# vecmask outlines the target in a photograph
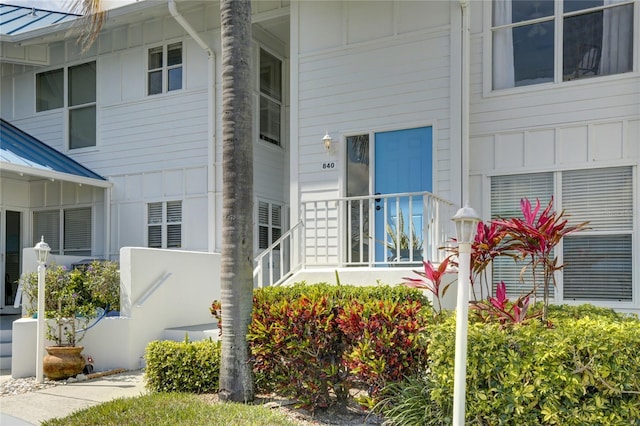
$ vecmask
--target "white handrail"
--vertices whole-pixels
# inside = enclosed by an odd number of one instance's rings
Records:
[[[257,286],[261,288],[265,285],[263,274],[265,257],[268,261],[268,281],[266,285],[279,285],[290,276],[302,268],[302,257],[300,254],[300,247],[302,240],[302,230],[305,224],[301,221],[286,232],[266,249],[255,258],[255,266],[253,274],[254,281],[257,280]],[[278,261],[279,271],[278,277],[274,272],[274,257],[277,247],[280,252]],[[301,234],[296,238],[297,232]],[[294,251],[294,247],[298,249]]]

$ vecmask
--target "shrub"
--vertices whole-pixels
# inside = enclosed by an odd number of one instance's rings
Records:
[[[208,393],[217,392],[219,382],[220,342],[215,342],[210,339],[190,343],[186,338],[184,342],[164,341],[153,341],[148,344],[145,351],[146,368],[145,373],[146,385],[150,390],[160,392],[177,392]]]
[[[428,318],[432,318],[428,300],[419,290],[402,287],[377,286],[371,287],[337,286],[325,284],[311,285],[299,284],[291,287],[271,287],[255,291],[253,317],[249,332],[250,345],[258,386],[269,389],[273,388],[283,395],[297,398],[302,405],[314,409],[347,402],[349,388],[363,383],[373,392],[388,381],[396,380],[412,368],[420,350],[417,330],[424,327]],[[421,314],[423,309],[427,311],[426,315]]]
[[[469,330],[467,376],[467,421],[480,424],[536,425],[541,424],[579,425],[589,424],[639,425],[640,414],[640,321],[614,313],[610,310],[586,306],[581,308],[552,307],[549,312],[550,326],[537,320],[504,328],[498,323],[470,323]],[[425,369],[424,386],[419,395],[402,395],[403,398],[414,398],[413,410],[443,415],[440,421],[444,424],[451,421],[447,416],[451,414],[454,376],[455,330],[455,318],[451,317],[431,328],[431,341],[428,351],[429,359]],[[406,424],[399,420],[395,424]]]

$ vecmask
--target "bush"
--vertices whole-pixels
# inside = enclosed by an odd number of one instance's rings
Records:
[[[553,307],[549,312],[550,324],[534,321],[505,328],[496,323],[470,323],[468,337],[467,390],[466,398],[467,421],[480,424],[538,425],[543,424],[578,425],[591,424],[640,425],[640,321],[615,313],[610,310],[586,306],[582,307]],[[404,403],[397,398],[413,398],[412,410],[430,415],[439,414],[441,423],[450,422],[454,378],[455,318],[451,316],[432,328],[424,384],[428,389],[412,395],[387,395],[387,403]],[[398,416],[394,424],[406,424]],[[382,408],[383,413],[391,410]]]
[[[219,383],[220,355],[220,342],[215,342],[210,339],[190,343],[186,338],[184,342],[164,341],[153,341],[148,344],[145,351],[146,368],[145,373],[146,385],[150,390],[158,392],[176,392],[209,393],[217,392]]]
[[[291,287],[271,287],[255,291],[252,323],[249,332],[250,345],[258,386],[264,389],[274,389],[283,395],[297,398],[302,405],[314,409],[348,401],[350,387],[363,385],[373,393],[388,381],[397,380],[417,365],[414,361],[421,351],[417,330],[424,328],[432,313],[427,298],[418,290],[402,287],[377,286],[373,287],[336,286],[326,284],[310,285],[299,284]]]

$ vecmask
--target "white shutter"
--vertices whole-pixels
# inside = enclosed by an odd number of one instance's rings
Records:
[[[589,221],[589,230],[576,233],[564,238],[563,244],[563,262],[566,266],[563,271],[563,297],[569,300],[593,300],[632,301],[633,225],[633,180],[631,167],[612,168],[572,171],[562,173],[562,191],[563,207],[569,215],[569,223],[574,224]]]
[[[268,248],[270,244],[269,237],[269,203],[261,201],[259,201],[258,204],[258,244],[259,249],[264,249]]]
[[[553,193],[554,178],[552,173],[529,174],[491,177],[491,218],[501,217],[506,219],[513,217],[522,217],[520,202],[522,198],[527,198],[534,206],[537,198],[539,199],[543,210],[549,202]],[[523,277],[525,282],[520,281],[521,270],[531,259],[516,263],[509,257],[499,257],[494,260],[492,285],[495,290],[495,284],[501,281],[505,282],[508,296],[513,299],[534,289],[531,268],[528,267]],[[543,291],[542,271],[538,270],[536,276],[536,282],[538,286],[537,296],[542,297]],[[551,286],[550,293],[552,298],[555,290]]]
[[[177,223],[182,221],[182,201],[174,201],[172,202],[167,202],[167,223]]]
[[[158,224],[162,223],[162,205],[161,201],[156,203],[148,203],[148,224]]]
[[[91,208],[79,208],[77,209],[69,209],[64,211],[64,245],[63,249],[65,254],[70,255],[84,255],[91,256],[92,234]]]
[[[148,241],[147,245],[151,248],[162,248],[162,233],[163,211],[163,202],[148,203]]]
[[[50,246],[52,254],[60,254],[60,214],[59,210],[53,210],[51,211],[42,211],[34,212],[33,217],[33,231],[34,245],[44,237],[44,241]]]
[[[182,220],[182,202],[180,201],[166,202],[167,210],[167,248],[181,248],[181,226],[180,224]]]

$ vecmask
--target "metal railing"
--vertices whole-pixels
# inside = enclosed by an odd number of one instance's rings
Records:
[[[254,272],[254,281],[258,287],[280,284],[296,272],[304,268],[325,267],[386,267],[419,265],[422,260],[429,260],[435,263],[440,262],[447,256],[444,248],[455,234],[455,228],[450,219],[455,213],[456,205],[429,192],[418,192],[351,197],[302,202],[302,220],[257,257]]]

